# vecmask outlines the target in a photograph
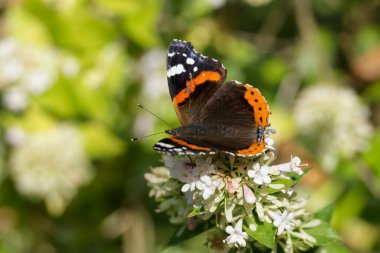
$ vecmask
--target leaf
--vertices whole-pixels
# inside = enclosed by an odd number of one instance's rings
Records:
[[[270,194],[278,192],[282,190],[290,188],[296,184],[296,181],[294,181],[291,179],[281,179],[277,180],[273,180],[271,184],[276,185],[280,184],[284,185],[284,187],[280,189],[276,188],[270,188],[270,184],[269,186],[268,189],[268,193]]]
[[[335,242],[327,244],[320,248],[321,249],[317,252],[334,253],[350,253],[351,251],[345,247],[345,246],[338,242]]]
[[[84,137],[86,151],[91,158],[101,158],[114,157],[120,155],[124,152],[126,147],[124,142],[112,133],[111,131],[101,124],[95,123],[87,123],[80,126],[81,131]]]
[[[201,209],[202,208],[195,208],[186,216],[189,218],[202,214]]]
[[[314,237],[317,241],[315,245],[325,245],[329,243],[331,243],[339,239],[339,237],[333,228],[326,222],[322,220],[320,225],[316,227],[305,229],[305,232]]]
[[[289,172],[285,174],[290,178],[282,178],[271,182],[272,185],[283,184],[284,186],[283,188],[279,189],[274,188],[270,188],[270,184],[268,188],[268,193],[270,194],[278,192],[282,190],[287,189],[292,187],[300,181],[304,175],[305,175],[312,169],[310,168],[303,170],[304,173],[301,175],[297,174],[299,173]]]
[[[325,223],[330,223],[333,213],[335,205],[333,203],[326,206],[317,212],[315,214],[315,218],[317,218],[321,220],[327,222]]]
[[[179,228],[169,240],[164,247],[164,249],[175,246],[198,235],[211,229],[207,222],[202,222],[204,223],[199,223],[195,229],[193,230],[188,230],[187,228],[187,224],[185,224]]]
[[[249,236],[258,241],[258,242],[271,249],[273,249],[275,245],[275,236],[276,230],[273,225],[272,223],[266,223],[260,222],[256,216],[254,215],[249,221],[250,225],[252,225],[256,226],[255,232],[249,228],[250,227],[244,226],[244,230],[246,231]]]

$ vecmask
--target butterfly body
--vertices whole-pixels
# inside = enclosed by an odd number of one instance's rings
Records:
[[[266,101],[259,90],[247,84],[243,84],[237,81],[231,81],[223,83],[228,71],[216,60],[199,54],[189,42],[174,40],[169,47],[167,67],[169,90],[176,113],[181,123],[180,127],[166,131],[171,137],[161,140],[155,144],[154,150],[175,155],[192,154],[212,154],[218,151],[240,156],[252,156],[262,153],[265,148],[264,136],[265,130],[268,125],[269,109]]]

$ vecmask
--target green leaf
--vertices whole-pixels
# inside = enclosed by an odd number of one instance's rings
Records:
[[[326,206],[317,212],[315,214],[315,218],[317,218],[321,220],[327,222],[325,223],[330,223],[333,213],[335,205],[333,203]]]
[[[350,253],[352,252],[340,243],[338,242],[335,242],[327,244],[320,248],[321,249],[317,252],[332,253]]]
[[[321,223],[319,226],[307,229],[304,231],[314,237],[317,241],[315,245],[325,245],[329,243],[331,243],[339,239],[339,237],[335,231],[329,224],[322,220],[321,219]]]
[[[201,208],[195,208],[186,216],[189,218],[196,216],[202,213],[201,210]]]
[[[278,192],[282,190],[287,189],[292,187],[300,181],[304,175],[305,175],[312,169],[310,168],[303,170],[304,173],[301,175],[297,174],[299,173],[289,172],[285,174],[290,178],[283,178],[276,180],[272,181],[271,184],[283,184],[284,186],[284,187],[280,189],[276,189],[268,187],[268,193],[270,194]]]
[[[244,226],[244,230],[246,231],[249,236],[258,241],[258,242],[271,249],[273,249],[275,245],[275,236],[276,230],[272,223],[261,223],[255,215],[249,220],[250,225],[256,226],[255,232],[249,228],[250,227]]]
[[[98,123],[89,123],[87,124],[83,124],[80,128],[85,140],[85,147],[87,152],[91,158],[102,158],[113,157],[122,154],[125,150],[125,143],[111,132],[104,126]]]
[[[148,48],[158,44],[159,40],[156,28],[158,20],[158,15],[163,1],[149,0],[138,1],[140,6],[133,12],[130,12],[128,16],[127,15],[123,21],[122,26],[128,36],[129,39],[133,41],[141,47]],[[132,2],[137,2],[135,1],[129,1]]]
[[[188,230],[187,228],[187,224],[185,224],[178,229],[164,247],[164,249],[175,246],[198,235],[209,230],[210,230],[210,225],[206,222],[202,222],[204,223],[199,223],[195,229],[193,230]]]
[[[284,187],[280,189],[276,189],[268,187],[268,193],[270,194],[278,192],[282,190],[290,188],[296,184],[296,181],[294,181],[291,179],[278,179],[280,180],[275,180],[270,183],[273,184],[280,184],[284,185]]]
[[[365,89],[362,96],[365,101],[365,102],[370,103],[375,103],[379,101],[380,97],[380,81],[377,81],[369,86]]]

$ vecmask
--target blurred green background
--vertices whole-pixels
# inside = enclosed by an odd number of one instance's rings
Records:
[[[228,80],[235,79],[255,85],[266,96],[272,112],[271,124],[278,131],[274,136],[278,162],[288,162],[291,155],[296,155],[313,168],[298,188],[300,193],[310,197],[309,210],[315,211],[331,203],[336,203],[332,224],[340,235],[345,249],[329,249],[333,252],[380,252],[380,1],[360,0],[187,0],[182,1],[146,0],[0,0],[0,252],[33,252],[44,253],[67,252],[159,252],[176,227],[168,223],[167,215],[155,213],[156,204],[149,198],[144,176],[150,167],[162,164],[160,155],[153,152],[151,147],[160,137],[154,137],[131,143],[130,138],[155,133],[166,129],[164,124],[136,106],[140,102],[175,127],[178,123],[169,96],[166,80],[166,48],[173,38],[191,41],[200,53],[219,59],[228,70]],[[209,252],[203,245],[204,235],[168,251],[173,252]]]

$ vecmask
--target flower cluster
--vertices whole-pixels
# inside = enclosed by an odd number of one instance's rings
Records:
[[[2,100],[5,107],[11,111],[18,112],[25,110],[30,100],[29,95],[39,95],[43,93],[56,82],[58,75],[61,71],[62,75],[68,78],[73,78],[78,74],[80,66],[77,60],[70,56],[66,56],[50,47],[33,45],[26,45],[22,44],[13,38],[4,38],[0,40],[0,89],[4,89]]]
[[[220,241],[224,247],[253,247],[255,241],[271,248],[276,243],[283,247],[286,252],[291,252],[295,249],[303,250],[314,246],[317,240],[306,231],[305,227],[317,226],[320,222],[316,220],[305,210],[306,200],[298,197],[296,193],[292,188],[304,174],[304,165],[298,157],[292,157],[290,162],[282,164],[271,165],[276,155],[271,151],[258,157],[252,158],[235,157],[222,153],[212,156],[193,156],[185,157],[163,156],[165,167],[153,168],[145,177],[151,189],[150,194],[160,203],[158,210],[167,212],[170,217],[170,221],[174,223],[187,223],[188,229],[194,229],[198,224],[207,223],[225,232],[224,236]],[[261,238],[271,238],[265,241]]]
[[[372,132],[372,127],[369,121],[369,111],[360,100],[358,96],[353,90],[346,87],[328,83],[321,83],[303,90],[295,104],[294,112],[296,125],[299,133],[310,139],[314,136],[316,138],[310,141],[316,149],[316,152],[325,168],[333,169],[336,163],[337,157],[342,156],[347,158],[351,158],[356,154],[365,149]]]
[[[23,145],[16,145],[12,152],[10,162],[11,176],[15,182],[16,188],[21,194],[31,198],[39,198],[45,201],[48,211],[54,215],[58,215],[62,213],[69,202],[76,194],[80,186],[90,181],[93,176],[93,172],[89,163],[84,153],[80,135],[75,128],[64,125],[45,133],[31,133],[26,135],[23,141]]]

